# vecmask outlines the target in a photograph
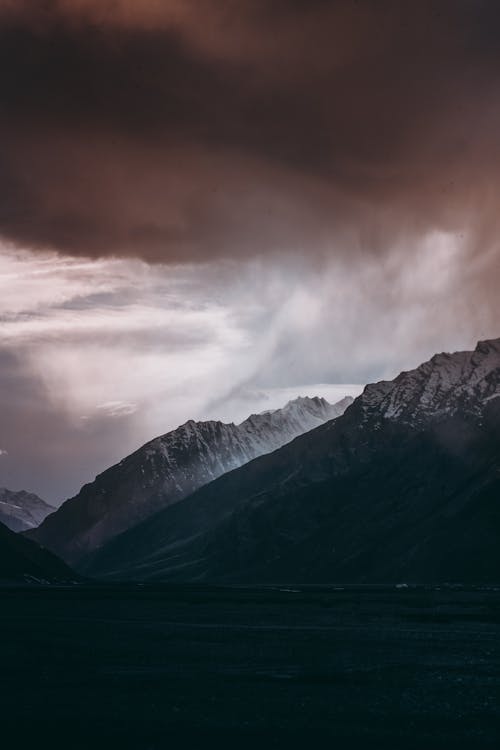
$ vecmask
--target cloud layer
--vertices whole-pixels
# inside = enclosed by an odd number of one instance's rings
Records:
[[[0,482],[38,491],[56,501],[143,441],[190,417],[238,419],[294,393],[314,393],[315,384],[358,383],[393,375],[439,350],[472,347],[477,339],[500,335],[499,174],[500,150],[500,7],[494,0],[450,0],[403,3],[391,0],[133,0],[0,0],[0,411]]]
[[[280,257],[239,261],[221,260],[203,264],[148,264],[140,260],[103,258],[90,260],[2,248],[0,255],[0,442],[0,485],[33,490],[55,503],[76,492],[80,485],[154,436],[172,429],[189,418],[240,421],[252,412],[278,407],[297,395],[323,395],[331,400],[360,392],[356,384],[396,375],[401,369],[413,367],[437,350],[472,347],[476,339],[496,335],[487,307],[470,307],[482,270],[463,266],[464,247],[454,235],[432,234],[411,249],[420,257],[408,272],[399,262],[399,251],[356,264],[334,258],[318,267],[303,261],[284,266]]]
[[[500,29],[500,13],[497,2],[460,0],[406,4],[385,0],[283,2],[200,0],[101,3],[95,0],[20,2],[0,2],[2,204],[0,232],[18,244],[84,255],[131,255],[154,261],[206,261],[216,257],[246,257],[278,251],[319,255],[381,254],[408,238],[430,231],[468,232],[471,253],[481,253],[493,243],[497,231],[500,55],[496,42]]]

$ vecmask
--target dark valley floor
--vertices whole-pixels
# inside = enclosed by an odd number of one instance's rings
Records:
[[[17,747],[124,748],[147,750],[175,747],[291,747],[300,746],[373,748],[494,748],[500,739],[500,587],[312,586],[240,587],[148,586],[138,585],[7,588],[1,590],[1,638],[6,647],[1,654],[2,735]]]

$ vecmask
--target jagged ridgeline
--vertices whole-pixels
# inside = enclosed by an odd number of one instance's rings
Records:
[[[54,507],[48,504],[34,493],[27,492],[23,490],[19,491],[14,491],[4,488],[0,488],[0,523],[4,524],[10,529],[17,532],[35,528],[43,521],[46,516],[55,511]]]
[[[253,415],[240,424],[226,424],[219,421],[197,422],[190,420],[175,430],[153,440],[97,477],[94,482],[84,486],[77,496],[63,504],[59,510],[46,518],[40,527],[28,535],[59,555],[72,565],[76,565],[86,556],[120,533],[168,506],[179,502],[203,485],[261,455],[275,450],[297,436],[341,415],[353,400],[348,396],[332,406],[323,398],[302,397],[288,403],[284,408]]]
[[[126,532],[81,561],[81,568],[92,574],[117,579],[234,582],[348,582],[391,582],[404,580],[416,582],[499,582],[500,574],[500,339],[480,342],[474,351],[435,355],[431,360],[391,381],[369,384],[343,415],[299,437],[278,450],[254,460],[208,484],[184,500]]]

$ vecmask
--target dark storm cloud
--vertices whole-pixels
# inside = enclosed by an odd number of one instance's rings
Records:
[[[471,249],[488,247],[497,230],[500,103],[500,11],[496,2],[464,0],[410,3],[359,0],[348,2],[259,0],[178,2],[154,0],[7,2],[0,2],[0,89],[2,116],[0,127],[0,232],[11,240],[32,247],[51,247],[67,253],[138,255],[148,260],[205,260],[222,255],[238,256],[279,250],[348,253],[378,251],[433,229],[471,233]]]

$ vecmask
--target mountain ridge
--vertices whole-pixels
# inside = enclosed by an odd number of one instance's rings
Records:
[[[301,436],[281,448],[223,476],[186,498],[181,506],[169,508],[120,536],[84,562],[83,569],[96,575],[155,580],[263,581],[268,580],[326,580],[344,575],[351,581],[370,580],[379,575],[445,576],[454,573],[443,552],[446,548],[440,517],[451,518],[464,550],[473,549],[469,558],[456,552],[456,569],[469,578],[490,560],[490,576],[500,578],[500,561],[493,529],[500,528],[495,497],[500,487],[500,339],[478,343],[474,351],[439,355],[392,380],[369,385],[341,417]],[[467,513],[477,527],[478,538],[467,539]],[[389,550],[393,550],[394,568],[391,572]],[[476,516],[478,507],[485,507],[484,516]],[[323,536],[329,528],[333,540]],[[478,539],[487,539],[483,550]],[[403,549],[397,539],[407,540]],[[333,555],[332,546],[341,551]]]
[[[37,527],[45,518],[46,516],[55,511],[55,508],[47,503],[34,493],[28,492],[24,490],[16,491],[10,490],[4,487],[0,487],[0,522],[4,524],[11,530],[17,532],[23,531]]]
[[[189,420],[174,430],[150,441],[129,456],[97,476],[94,482],[85,485],[75,497],[67,501],[54,513],[47,517],[37,529],[30,531],[26,534],[50,549],[71,564],[76,564],[79,559],[123,531],[165,507],[180,501],[204,484],[262,454],[276,449],[299,434],[340,415],[353,400],[349,396],[332,405],[320,397],[300,397],[287,403],[283,408],[252,415],[238,425],[216,421],[197,422]]]

